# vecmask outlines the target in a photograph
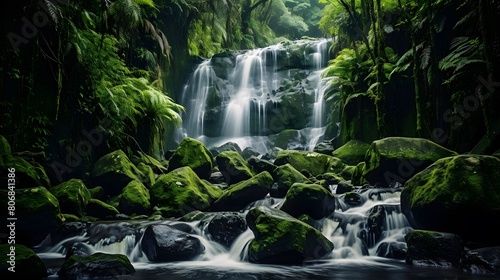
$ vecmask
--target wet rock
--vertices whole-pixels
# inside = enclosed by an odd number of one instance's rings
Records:
[[[134,215],[149,214],[151,210],[150,197],[149,191],[141,182],[133,180],[123,190],[120,196],[119,202],[118,209],[121,213],[128,215]]]
[[[20,244],[0,244],[0,275],[3,275],[2,279],[45,279],[48,275],[47,270],[43,262],[32,249]]]
[[[453,267],[458,268],[464,252],[463,240],[458,236],[454,234],[433,231],[415,230],[404,236],[408,247],[406,259],[405,258],[406,263],[421,266],[430,266]]]
[[[268,171],[271,175],[276,167],[277,166],[267,160],[252,156],[247,161],[249,165],[254,172],[255,174],[265,171]]]
[[[500,275],[500,247],[485,247],[467,251],[464,261],[461,265],[463,270],[474,274],[483,274],[494,275],[492,274]]]
[[[377,248],[376,255],[380,257],[402,260],[406,259],[407,246],[405,242],[382,242]]]
[[[220,153],[216,158],[217,165],[220,171],[224,176],[228,185],[236,184],[237,183],[250,178],[253,176],[253,172],[248,164],[238,152],[232,151],[225,151]]]
[[[308,215],[312,218],[318,220],[328,216],[335,210],[335,199],[331,192],[320,185],[314,184],[294,183],[285,196],[285,200],[280,209],[296,218],[304,214]]]
[[[220,198],[215,201],[210,208],[211,211],[237,211],[241,210],[251,203],[265,197],[270,191],[273,182],[273,178],[268,172],[264,171],[256,175],[251,178],[232,185],[224,191]]]
[[[60,209],[58,200],[44,187],[24,189],[16,189],[15,196],[15,217],[18,219],[14,222],[15,226],[15,239],[16,243],[25,245],[31,247],[39,244],[51,233],[58,229],[61,225],[63,221],[63,217]],[[5,205],[5,209],[0,217],[9,225],[7,218],[9,218],[7,210],[8,200],[9,195],[7,190],[0,190],[0,201],[1,205]],[[7,234],[10,228],[4,226],[5,231]]]
[[[330,156],[314,152],[296,151],[284,150],[279,152],[273,164],[280,166],[285,164],[289,164],[299,171],[306,170],[314,176],[330,172],[339,173],[343,170],[345,166],[340,159]]]
[[[125,255],[117,254],[107,254],[99,252],[89,256],[83,256],[73,255],[66,260],[59,271],[59,276],[64,279],[76,279],[101,277],[114,277],[135,274],[135,269]]]
[[[217,242],[223,245],[227,248],[231,247],[234,242],[242,233],[246,231],[247,225],[244,217],[242,217],[240,213],[222,212],[223,213],[218,213],[211,217],[210,218],[206,227],[207,232],[212,240]]]
[[[85,210],[88,203],[91,197],[90,193],[85,185],[82,180],[78,179],[71,179],[54,187],[50,191],[58,200],[62,212],[66,214],[73,214],[80,217],[85,215]]]
[[[204,251],[204,247],[199,240],[199,239],[174,228],[168,225],[151,225],[146,228],[141,243],[143,250],[149,261],[156,262],[161,262],[182,261],[191,260],[202,253]]]
[[[249,211],[246,217],[247,223],[249,227],[253,232],[256,237],[249,243],[248,253],[249,261],[255,263],[278,264],[290,264],[295,265],[302,264],[306,261],[321,259],[327,255],[333,250],[334,246],[331,242],[316,229],[280,210],[263,206],[259,206]]]
[[[311,181],[289,164],[285,164],[276,168],[273,173],[273,179],[275,183],[272,187],[270,191],[270,195],[276,198],[283,198],[294,183],[309,183]]]
[[[207,210],[214,201],[220,197],[222,190],[207,182],[209,181],[201,180],[195,172],[190,167],[186,166],[172,171],[157,178],[156,182],[150,190],[151,202],[152,206],[159,207],[164,217],[179,217],[195,210]]]
[[[424,229],[454,233],[461,236],[467,242],[473,242],[493,246],[500,245],[498,237],[498,228],[500,228],[500,195],[500,159],[492,156],[474,155],[462,155],[440,159],[425,170],[416,175],[405,184],[401,194],[401,207],[402,211],[412,226],[417,229]],[[475,224],[481,224],[481,230],[472,230]],[[474,221],[473,224],[463,221]]]
[[[370,144],[357,140],[351,140],[331,153],[331,155],[340,159],[346,164],[349,165],[354,166],[361,162],[364,162],[366,153],[370,147]]]
[[[213,156],[212,154],[203,143],[195,139],[187,137],[182,140],[172,156],[169,159],[169,163],[168,170],[169,172],[181,167],[189,166],[201,179],[209,179],[212,172],[213,162]]]
[[[366,153],[365,162],[366,164],[363,170],[363,176],[371,185],[390,186],[395,182],[404,183],[413,176],[441,158],[458,155],[457,153],[447,149],[427,139],[399,137],[390,137],[374,141]]]

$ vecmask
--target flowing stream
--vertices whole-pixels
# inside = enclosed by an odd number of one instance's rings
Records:
[[[210,239],[201,221],[183,222],[176,220],[146,221],[122,221],[94,223],[77,235],[68,237],[54,245],[40,245],[36,252],[49,268],[50,279],[58,279],[57,272],[69,248],[74,247],[87,254],[98,252],[125,254],[137,270],[132,277],[123,279],[273,279],[422,279],[430,277],[434,279],[494,279],[484,275],[471,276],[452,269],[424,268],[407,266],[402,259],[390,258],[389,248],[400,248],[405,246],[404,237],[411,229],[400,209],[400,192],[388,189],[371,189],[360,195],[364,203],[358,206],[349,206],[343,199],[343,195],[335,195],[337,202],[337,209],[329,217],[316,221],[315,225],[336,247],[326,258],[312,262],[307,262],[299,266],[261,265],[248,262],[246,256],[248,243],[255,237],[249,228],[237,237],[229,249]],[[205,248],[202,254],[190,261],[167,262],[162,263],[150,262],[141,248],[141,241],[145,228],[151,224],[164,224],[189,226],[191,235],[199,239]],[[370,212],[374,209],[383,209],[382,233],[378,236],[369,232],[369,222]],[[267,198],[249,205],[247,209],[240,211],[243,216],[252,206],[263,205],[279,209],[283,199]]]

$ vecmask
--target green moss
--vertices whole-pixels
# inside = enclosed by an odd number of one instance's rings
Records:
[[[169,164],[168,171],[172,171],[180,167],[189,166],[199,177],[203,179],[207,179],[210,177],[213,165],[213,156],[203,143],[195,139],[187,137],[183,139],[179,144],[176,150],[169,160]]]
[[[62,212],[70,214],[74,214],[78,216],[83,216],[85,213],[85,209],[87,204],[91,197],[90,193],[85,185],[82,180],[73,178],[57,186],[53,187],[50,191],[57,199],[59,201],[60,207]]]
[[[155,180],[155,175],[151,166],[144,164],[146,163],[140,162],[137,166],[137,168],[142,172],[140,173],[145,175],[141,178],[143,183],[147,186],[150,187],[154,184]]]
[[[139,214],[147,214],[150,210],[150,196],[149,191],[141,182],[135,181],[131,181],[123,190],[120,196],[119,204],[118,209],[123,213],[128,215]]]
[[[445,158],[439,160],[422,172],[416,175],[405,184],[405,194],[411,193],[411,197],[408,204],[412,207],[423,206],[438,201],[445,202],[448,206],[461,204],[478,205],[494,209],[499,209],[500,195],[500,172],[500,161],[497,157],[477,155],[462,155],[458,156]]]
[[[0,244],[0,273],[7,275],[7,273],[11,273],[11,275],[28,276],[28,279],[35,279],[39,276],[39,279],[45,278],[47,275],[47,271],[45,265],[32,249],[20,244]],[[7,254],[11,254],[11,247],[15,248],[14,252],[15,256],[15,272],[11,272],[7,269],[12,266],[9,264],[10,258]],[[12,279],[18,279],[15,277],[6,277]]]
[[[336,157],[342,160],[345,164],[350,165],[356,165],[359,163],[364,161],[366,153],[370,147],[370,145],[362,141],[356,140],[351,140],[335,150],[332,154],[332,156]]]
[[[116,208],[104,202],[97,199],[90,199],[86,209],[88,215],[101,219],[114,218],[119,212]]]
[[[314,176],[330,172],[340,173],[344,169],[345,165],[340,159],[330,156],[322,154],[315,152],[309,152],[290,150],[283,150],[278,152],[277,156],[274,163],[276,165],[280,165],[289,164],[299,171],[304,170],[308,171]]]
[[[242,156],[238,152],[234,151],[222,151],[216,158],[217,166],[224,176],[227,184],[235,184],[242,181],[250,178],[254,175],[251,168]]]
[[[112,173],[121,174],[127,177],[131,180],[138,180],[140,181],[143,175],[137,167],[133,164],[125,153],[121,150],[117,150],[100,158],[94,165],[93,169],[91,173],[91,177],[98,177],[106,174],[107,173]]]
[[[164,208],[167,207],[175,211],[179,216],[195,210],[204,210],[208,208],[210,204],[221,196],[222,190],[214,186],[208,182],[200,179],[197,174],[188,166],[179,168],[157,178],[156,182],[150,190],[151,200],[152,205]]]
[[[49,188],[51,184],[49,179],[45,171],[39,164],[31,163],[24,159],[20,157],[11,155],[8,155],[3,158],[3,165],[0,166],[1,170],[0,173],[2,177],[6,178],[7,176],[6,172],[7,168],[14,168],[16,172],[16,188],[27,188],[44,187]]]
[[[285,129],[277,134],[271,135],[270,134],[269,138],[273,143],[274,147],[277,147],[283,149],[287,149],[288,147],[288,143],[292,140],[299,139],[300,135],[299,131],[292,129]]]

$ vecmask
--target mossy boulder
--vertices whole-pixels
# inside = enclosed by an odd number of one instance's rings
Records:
[[[278,264],[286,264],[299,265],[305,262],[323,258],[331,252],[334,248],[333,243],[326,238],[321,232],[309,225],[295,218],[283,211],[263,206],[259,206],[249,211],[246,217],[247,224],[256,237],[249,243],[248,252],[249,261],[253,263]]]
[[[53,195],[44,187],[24,189],[17,189],[15,193],[15,209],[12,216],[7,212],[8,199],[12,195],[6,190],[0,190],[0,203],[6,207],[1,216],[5,222],[9,217],[16,217],[15,226],[15,237],[16,243],[25,245],[29,247],[37,245],[45,239],[48,235],[59,227],[63,223],[63,218],[57,198]],[[7,227],[6,232],[9,232]]]
[[[305,214],[314,219],[318,220],[328,216],[335,211],[335,199],[331,192],[322,186],[317,184],[294,183],[285,196],[285,200],[280,209],[296,218],[300,217],[301,215]]]
[[[91,198],[87,206],[86,211],[88,216],[94,217],[98,219],[104,220],[108,220],[115,219],[116,215],[120,214],[119,213],[119,212],[115,207],[108,204],[102,201],[97,199]]]
[[[414,228],[448,232],[457,234],[467,241],[500,245],[498,238],[497,230],[500,226],[500,159],[492,156],[478,155],[462,155],[440,159],[436,162],[406,182],[401,194],[401,209]],[[473,229],[476,224],[481,224],[481,231]]]
[[[229,185],[235,184],[244,180],[246,180],[252,177],[253,173],[249,165],[239,153],[235,151],[225,151],[216,156],[216,160],[219,170],[223,175],[226,180],[226,183]]]
[[[181,216],[195,210],[203,211],[208,209],[211,204],[222,195],[222,190],[211,184],[207,181],[201,180],[198,176],[188,165],[174,170],[157,178],[156,182],[150,190],[151,201],[151,205],[163,208],[163,213],[175,216]]]
[[[273,183],[273,177],[266,171],[264,171],[247,180],[234,184],[224,191],[220,198],[214,202],[210,209],[213,211],[237,211],[241,210],[249,204],[265,197],[269,192]]]
[[[120,194],[125,186],[131,181],[134,180],[142,181],[144,174],[133,164],[125,153],[121,150],[116,150],[100,158],[94,165],[90,175],[90,182],[95,186],[102,186],[107,196],[115,196]]]
[[[450,233],[422,230],[414,230],[405,236],[405,240],[407,244],[407,248],[406,263],[421,266],[432,266],[453,267],[458,268],[460,264],[461,260],[464,255],[464,248],[462,239],[457,235]]]
[[[47,270],[43,262],[33,250],[21,244],[0,244],[0,275],[11,275],[6,279],[45,279],[48,275]],[[1,277],[5,279],[7,278]]]
[[[350,140],[350,141],[333,151],[331,155],[340,159],[345,164],[354,166],[361,162],[365,160],[366,153],[370,147],[370,144],[357,140]]]
[[[247,162],[251,168],[254,173],[257,174],[264,171],[271,173],[274,171],[277,166],[275,165],[271,162],[267,160],[259,158],[255,156],[251,156],[247,161]]]
[[[283,150],[278,152],[277,156],[273,164],[280,166],[280,165],[289,164],[299,171],[305,170],[315,176],[326,173],[331,172],[340,173],[344,169],[345,165],[340,159],[327,155],[314,152],[301,151],[291,150]]]
[[[151,210],[150,197],[149,191],[141,182],[133,180],[123,190],[120,197],[118,208],[119,211],[127,215],[136,215],[149,214]]]
[[[137,167],[143,175],[143,177],[141,177],[141,181],[145,186],[150,187],[155,183],[155,175],[152,167],[142,162],[141,162],[135,166],[137,166]]]
[[[212,172],[213,162],[213,156],[212,154],[203,143],[195,139],[187,137],[182,140],[172,156],[170,157],[169,162],[168,171],[172,171],[176,169],[181,167],[188,166],[202,179],[209,179]]]
[[[301,136],[299,131],[294,129],[286,129],[276,134],[270,135],[269,138],[273,144],[274,147],[279,147],[277,148],[285,149],[289,148],[289,143],[296,142],[303,142],[301,141],[300,140]]]
[[[294,183],[310,183],[310,180],[297,170],[291,165],[287,163],[283,165],[276,168],[273,173],[273,179],[275,184],[271,190],[270,194],[274,197],[279,198],[283,198]]]
[[[3,182],[7,182],[9,174],[9,169],[15,169],[15,173],[16,189],[26,188],[30,188],[41,187],[50,188],[51,184],[46,172],[39,164],[33,163],[30,162],[21,157],[7,154],[3,158],[3,165],[0,161],[0,178]]]
[[[414,175],[421,171],[436,161],[441,158],[457,155],[457,153],[441,146],[429,140],[420,138],[396,137],[391,137],[373,141],[369,149],[366,154],[365,161],[366,165],[363,172],[363,177],[372,185],[390,186],[397,182],[403,184]]]
[[[59,272],[59,277],[66,279],[84,279],[93,278],[114,277],[135,274],[135,269],[126,255],[118,254],[110,254],[98,252],[88,256],[73,255],[64,262]]]
[[[355,169],[354,169],[352,174],[351,177],[351,181],[353,185],[360,186],[366,184],[368,184],[368,182],[363,176],[364,170],[366,166],[366,164],[365,162],[361,162],[357,164]]]
[[[92,196],[82,180],[80,179],[73,178],[50,189],[50,191],[58,200],[61,211],[66,214],[73,214],[80,217],[85,215],[85,210],[88,203]]]
[[[159,174],[163,174],[168,172],[168,168],[161,162],[157,159],[147,154],[140,151],[138,151],[138,155],[140,155],[132,162],[137,165],[142,162],[143,163],[151,167],[154,173]]]

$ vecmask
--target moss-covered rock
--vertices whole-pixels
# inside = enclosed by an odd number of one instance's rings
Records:
[[[214,202],[210,209],[213,211],[236,211],[241,210],[249,204],[265,197],[269,192],[273,183],[273,177],[266,171],[264,171],[247,180],[235,184],[225,190],[220,198]]]
[[[155,175],[152,167],[142,162],[140,162],[137,166],[137,167],[141,172],[142,175],[143,173],[143,178],[142,176],[141,181],[145,186],[150,187],[155,183]]]
[[[301,141],[300,140],[301,136],[299,131],[294,129],[286,129],[276,134],[270,135],[269,138],[273,144],[274,147],[279,147],[277,148],[285,149],[289,148],[289,143],[294,142],[303,142]]]
[[[345,164],[354,166],[359,163],[364,161],[366,153],[370,147],[370,144],[357,140],[351,140],[339,148],[338,148],[332,152],[332,156],[336,157],[342,160]]]
[[[306,170],[314,176],[325,173],[331,172],[340,173],[344,169],[345,165],[340,159],[331,156],[318,153],[314,152],[298,151],[292,150],[283,150],[278,152],[277,156],[273,164],[280,166],[288,163],[289,164],[299,171]]]
[[[455,234],[422,230],[415,230],[405,235],[405,240],[407,244],[407,250],[406,263],[423,266],[432,266],[453,267],[458,268],[464,253],[464,246],[461,238]]]
[[[296,218],[304,214],[310,216],[311,218],[319,220],[333,213],[335,209],[335,199],[329,190],[320,185],[314,184],[294,183],[285,196],[285,200],[280,209]]]
[[[448,232],[460,235],[464,240],[483,243],[492,243],[500,246],[496,229],[500,226],[500,159],[492,156],[476,155],[462,155],[440,159],[405,183],[401,196],[401,209],[414,228]],[[473,229],[476,224],[481,224],[481,231]]]
[[[85,210],[88,203],[91,197],[91,195],[89,191],[82,180],[80,179],[73,178],[50,189],[50,191],[57,199],[62,212],[66,214],[73,214],[80,217],[85,215]]]
[[[295,169],[292,165],[288,164],[283,165],[278,167],[274,170],[273,174],[273,178],[275,185],[271,190],[270,194],[274,197],[279,198],[283,198],[294,183],[310,183],[310,180],[301,173]]]
[[[121,150],[117,150],[100,158],[94,165],[90,175],[90,182],[95,186],[102,186],[107,196],[115,196],[121,193],[123,189],[130,181],[135,180],[141,181],[145,175],[133,164],[125,153]]]
[[[140,151],[138,151],[139,156],[138,157],[135,161],[132,162],[138,166],[140,162],[141,162],[151,167],[154,173],[159,174],[163,174],[168,172],[168,168],[161,162],[155,158],[147,154]]]
[[[88,256],[83,256],[73,255],[64,262],[59,272],[59,276],[64,279],[80,279],[91,278],[114,277],[135,274],[135,269],[126,255],[116,254],[110,254],[98,252]]]
[[[149,191],[141,182],[133,180],[123,190],[120,196],[118,210],[122,213],[129,215],[136,215],[149,214],[151,210],[150,197]]]
[[[255,156],[251,156],[247,161],[247,162],[251,168],[254,173],[257,174],[264,171],[271,173],[274,171],[277,166],[275,165],[271,162],[267,160],[259,158]]]
[[[374,185],[390,186],[397,182],[404,184],[411,177],[424,169],[437,160],[441,158],[457,155],[457,153],[447,149],[429,140],[420,138],[394,137],[391,137],[373,141],[369,149],[366,154],[365,161],[366,164],[363,175],[367,181]]]
[[[29,247],[37,245],[45,239],[50,233],[58,228],[63,223],[63,217],[61,213],[58,200],[44,187],[24,189],[17,189],[12,201],[15,201],[15,207],[13,215],[8,215],[7,209],[8,201],[13,195],[6,190],[0,190],[0,203],[6,207],[2,213],[2,217],[5,222],[10,217],[16,217],[15,226],[15,239],[16,243],[25,245]],[[8,232],[9,228],[5,231]]]
[[[354,169],[352,174],[351,177],[351,181],[353,185],[360,186],[366,184],[368,184],[368,182],[363,176],[364,170],[366,166],[366,164],[365,162],[361,162],[357,164],[355,169]]]
[[[352,177],[355,173],[357,171],[357,167],[356,166],[352,166],[348,165],[347,164],[340,174],[341,177],[343,178],[347,178],[348,180],[352,180]]]
[[[94,217],[98,219],[107,220],[115,219],[116,215],[118,215],[119,211],[114,207],[102,201],[97,199],[91,198],[87,206],[86,211],[88,216]]]
[[[170,157],[169,162],[168,171],[172,171],[176,169],[181,167],[188,166],[202,179],[209,179],[212,171],[213,163],[213,156],[204,144],[197,140],[192,138],[187,137],[182,140],[172,156]]]
[[[263,206],[259,206],[249,211],[246,217],[247,224],[256,237],[249,243],[248,252],[249,261],[255,263],[278,264],[301,264],[306,261],[310,260],[321,259],[332,251],[334,247],[333,243],[326,238],[320,231],[280,210]]]
[[[26,188],[30,188],[41,187],[50,188],[51,184],[49,179],[44,169],[38,164],[30,162],[21,157],[7,154],[3,158],[3,164],[0,164],[0,178],[3,182],[7,182],[9,174],[9,169],[15,169],[15,173],[16,189]]]
[[[104,189],[100,186],[96,186],[98,187],[93,187],[95,188],[88,189],[91,196],[91,198],[93,198],[97,199],[102,200],[106,198],[106,195]]]
[[[238,152],[232,151],[224,151],[219,154],[216,158],[217,165],[220,171],[224,176],[228,185],[236,184],[237,183],[250,178],[253,176],[253,172],[248,164]]]
[[[208,182],[200,179],[196,173],[189,167],[185,166],[172,171],[157,178],[156,182],[150,190],[151,201],[152,207],[157,206],[161,208],[165,214],[169,213],[173,216],[181,216],[195,210],[199,210],[203,211],[209,208],[212,203],[221,196],[222,190],[214,186]]]
[[[5,276],[8,275],[7,279],[43,279],[48,276],[46,267],[42,261],[32,249],[20,244],[0,244],[0,274]]]

